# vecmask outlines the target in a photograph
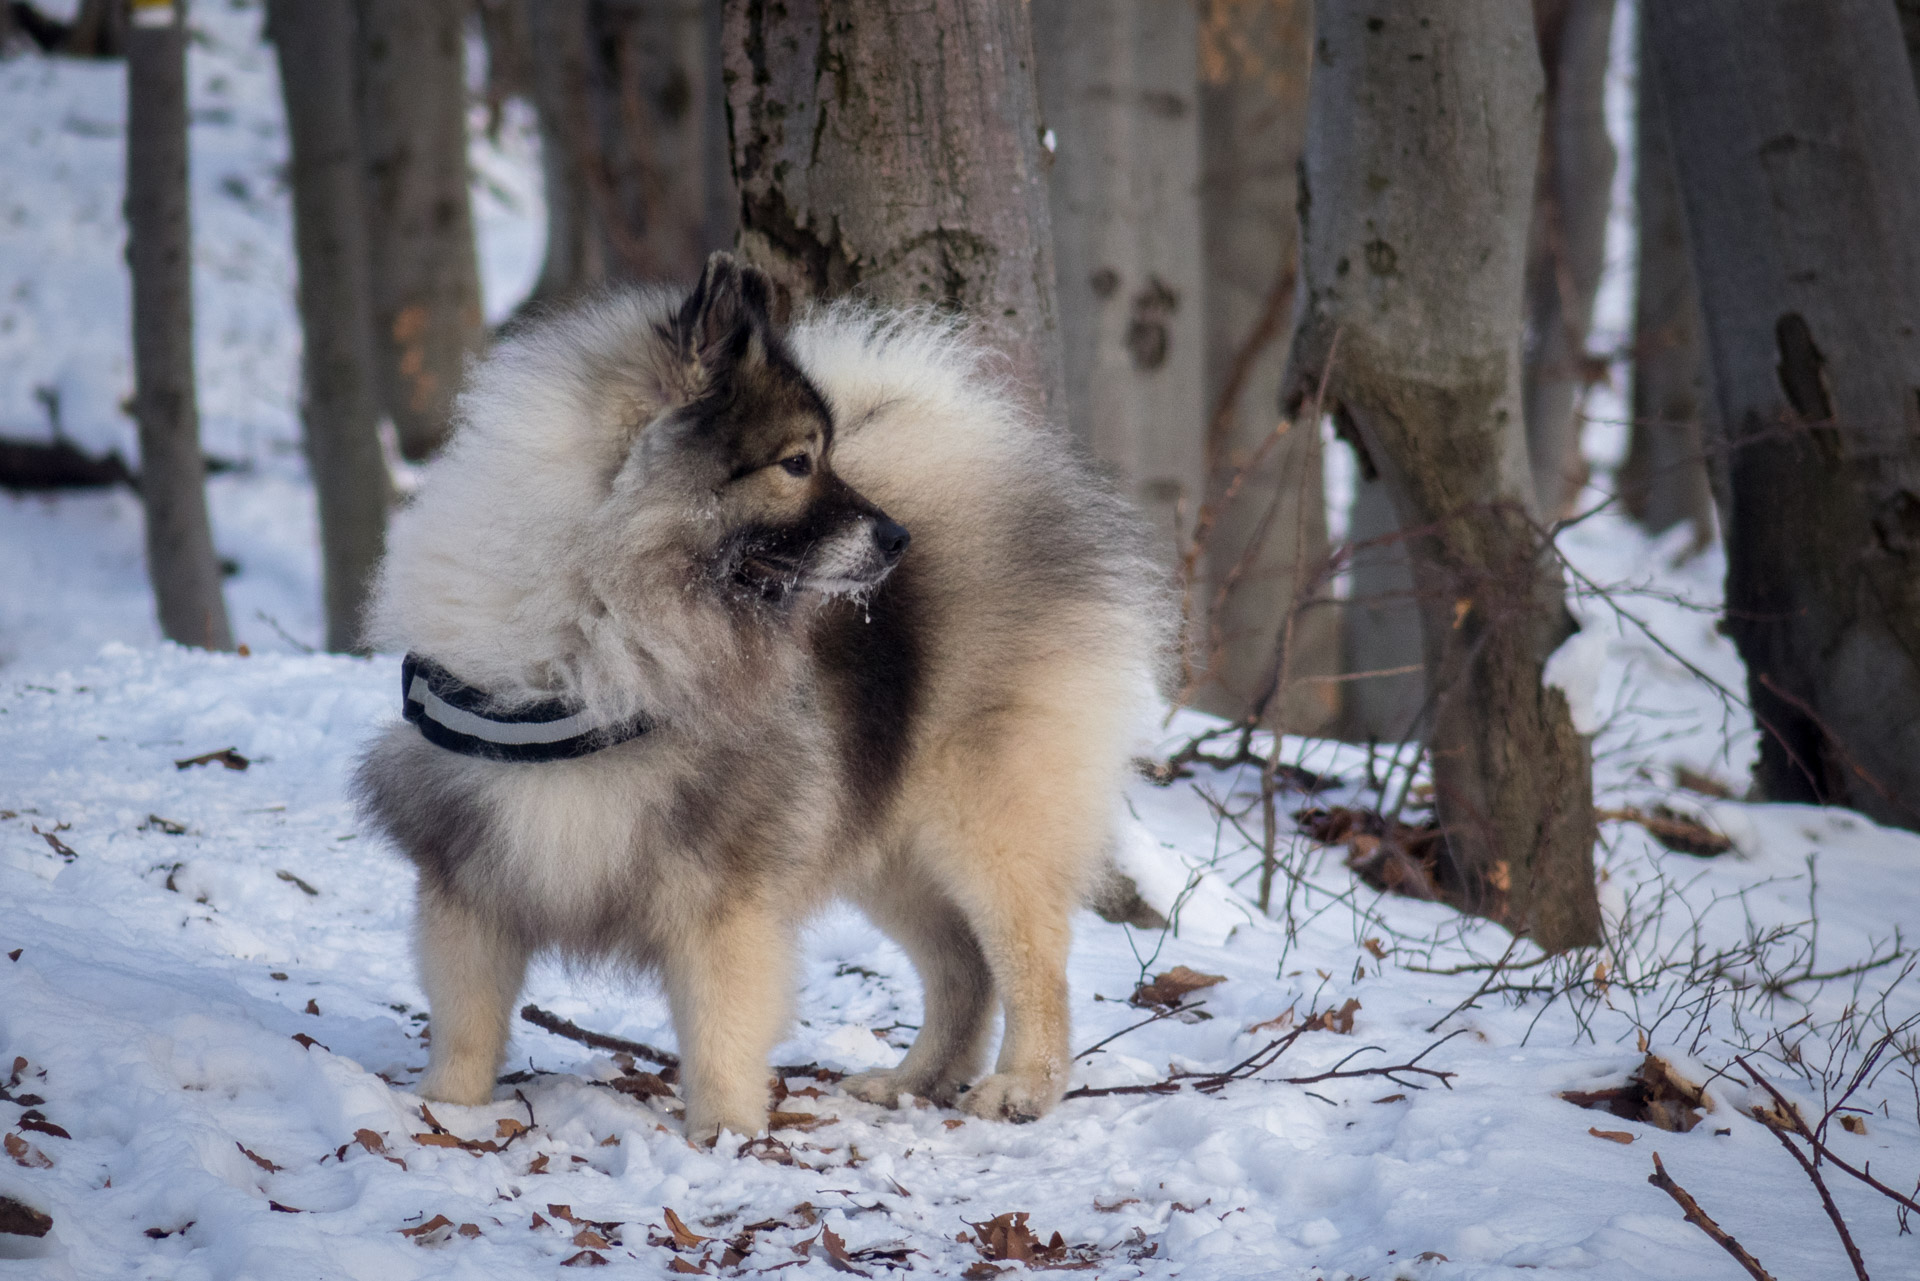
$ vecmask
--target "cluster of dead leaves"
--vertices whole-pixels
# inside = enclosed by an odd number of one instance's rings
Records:
[[[1293,815],[1299,831],[1322,844],[1347,846],[1346,865],[1366,884],[1378,891],[1440,903],[1503,923],[1507,919],[1511,876],[1506,862],[1495,862],[1475,894],[1469,897],[1445,851],[1444,837],[1437,818],[1430,817],[1416,824],[1388,818],[1373,810],[1354,807],[1304,808]]]
[[[864,1277],[874,1275],[862,1267],[907,1268],[909,1256],[920,1253],[899,1240],[852,1249],[831,1227],[821,1224],[814,1206],[803,1202],[785,1215],[745,1225],[726,1238],[702,1235],[690,1229],[671,1207],[663,1207],[666,1235],[649,1231],[648,1244],[673,1250],[676,1254],[668,1262],[668,1272],[689,1275],[718,1275],[708,1269],[741,1267],[755,1251],[759,1234],[775,1230],[818,1226],[818,1231],[787,1248],[797,1258],[761,1271],[788,1266],[809,1258],[823,1259],[833,1271]]]
[[[503,1151],[522,1135],[529,1132],[529,1125],[514,1118],[499,1118],[496,1122],[496,1135],[494,1139],[481,1140],[463,1139],[439,1123],[425,1103],[420,1106],[421,1117],[429,1127],[429,1132],[412,1134],[413,1141],[424,1146],[455,1148],[477,1155]]]
[[[1683,1078],[1664,1058],[1650,1053],[1623,1085],[1595,1091],[1562,1091],[1560,1098],[1586,1109],[1599,1110],[1667,1132],[1688,1132],[1700,1123],[1704,1112],[1712,1110],[1712,1102],[1700,1087]],[[1622,1143],[1631,1143],[1635,1136],[1626,1131],[1589,1130],[1594,1136]]]
[[[1028,1212],[1007,1212],[984,1222],[969,1222],[974,1234],[961,1233],[958,1240],[962,1243],[972,1242],[984,1260],[970,1266],[962,1275],[972,1281],[996,1276],[1005,1270],[995,1265],[1001,1263],[1022,1263],[1033,1269],[1056,1270],[1084,1270],[1096,1267],[1102,1258],[1098,1248],[1090,1245],[1068,1245],[1057,1230],[1044,1244],[1028,1224]]]
[[[50,1121],[39,1109],[46,1100],[36,1093],[18,1092],[30,1062],[22,1055],[13,1060],[10,1074],[4,1086],[0,1086],[0,1102],[9,1102],[24,1109],[14,1122],[19,1131],[37,1133],[60,1139],[70,1139],[71,1135],[62,1127]],[[31,1169],[48,1169],[55,1164],[53,1159],[19,1133],[7,1133],[0,1141],[7,1155],[19,1166]]]

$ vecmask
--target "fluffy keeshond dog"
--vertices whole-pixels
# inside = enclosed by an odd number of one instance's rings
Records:
[[[1059,1101],[1070,1069],[1067,965],[1071,915],[1104,860],[1134,739],[1153,701],[1166,641],[1164,593],[1139,520],[1067,445],[1020,407],[984,349],[948,320],[846,305],[812,310],[785,333],[770,319],[767,277],[716,253],[692,293],[620,292],[533,325],[504,342],[472,373],[452,439],[394,523],[369,622],[377,646],[406,652],[405,713],[366,750],[355,779],[365,813],[418,867],[418,955],[433,1022],[424,1096],[469,1105],[491,1098],[528,959],[543,950],[657,973],[669,999],[680,1049],[689,1139],[765,1129],[771,1052],[789,1016],[799,926],[832,896],[852,900],[905,949],[925,985],[925,1024],[898,1067],[847,1079],[849,1093],[890,1106],[909,1093],[994,1119],[1031,1120]],[[997,997],[1006,1019],[995,1070],[980,1080]]]

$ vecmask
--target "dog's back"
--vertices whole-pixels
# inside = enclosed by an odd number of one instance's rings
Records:
[[[927,1027],[899,1069],[849,1081],[851,1091],[887,1103],[904,1090],[953,1102],[979,1072],[995,994],[1008,1010],[1000,1068],[965,1097],[984,1116],[1037,1116],[1065,1088],[1067,922],[1105,848],[1133,736],[1150,704],[1165,638],[1163,593],[1136,520],[1070,448],[1020,411],[978,348],[938,318],[841,306],[818,310],[781,337],[756,306],[757,276],[719,259],[687,304],[661,295],[618,296],[523,339],[483,369],[463,405],[468,421],[397,528],[376,611],[382,643],[417,650],[508,701],[552,696],[606,718],[648,712],[657,731],[579,760],[533,765],[453,756],[399,726],[370,751],[359,776],[368,808],[422,868],[422,958],[437,1029],[427,1093],[468,1102],[485,1096],[525,957],[546,944],[634,961],[663,973],[688,1066],[690,1134],[756,1127],[764,1113],[764,1055],[783,1024],[782,984],[797,918],[826,892],[851,897],[908,949],[927,987]],[[877,531],[903,527],[873,588],[844,588],[840,570],[794,568],[785,584],[747,574],[765,552],[785,479],[749,480],[763,498],[701,488],[677,451],[717,448],[674,400],[675,359],[716,332],[745,355],[700,385],[711,403],[767,405],[802,422],[820,401],[831,421],[811,485]],[[693,546],[728,550],[731,578],[708,572]]]

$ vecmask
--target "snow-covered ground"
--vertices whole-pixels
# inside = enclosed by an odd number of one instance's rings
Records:
[[[319,634],[311,498],[297,444],[297,363],[282,126],[257,6],[208,2],[192,57],[201,393],[209,451],[241,466],[212,480],[216,543],[239,567],[228,597],[248,658],[187,652],[158,643],[142,573],[138,507],[127,494],[0,499],[0,1082],[0,1192],[53,1217],[44,1239],[0,1234],[0,1277],[522,1277],[599,1259],[629,1273],[836,1275],[835,1239],[865,1274],[986,1275],[976,1225],[1016,1211],[1101,1276],[1497,1278],[1559,1269],[1598,1277],[1737,1278],[1741,1271],[1648,1182],[1651,1153],[1779,1277],[1839,1277],[1849,1270],[1810,1183],[1756,1120],[1746,1086],[1718,1077],[1707,1121],[1684,1135],[1573,1107],[1557,1092],[1620,1084],[1649,1045],[1702,1082],[1742,1051],[1817,1113],[1819,1072],[1920,1007],[1898,960],[1828,982],[1793,981],[1887,958],[1920,908],[1920,840],[1841,811],[1712,800],[1673,788],[1674,765],[1739,782],[1754,750],[1751,720],[1685,666],[1740,691],[1739,660],[1713,626],[1722,562],[1712,553],[1684,564],[1607,511],[1567,531],[1562,548],[1587,579],[1623,591],[1575,594],[1588,630],[1560,674],[1592,711],[1602,805],[1673,805],[1734,838],[1734,851],[1713,860],[1666,852],[1635,826],[1607,823],[1599,856],[1615,946],[1574,963],[1538,966],[1493,926],[1358,886],[1335,851],[1286,837],[1270,916],[1253,906],[1259,857],[1220,812],[1244,811],[1258,780],[1242,771],[1132,789],[1124,855],[1163,907],[1181,899],[1177,930],[1134,931],[1082,916],[1072,963],[1075,1030],[1075,1087],[1124,1086],[1231,1067],[1308,1018],[1353,1002],[1350,1030],[1303,1033],[1264,1075],[1217,1091],[1075,1097],[1032,1126],[994,1126],[930,1107],[889,1113],[797,1076],[783,1109],[825,1119],[778,1133],[792,1162],[689,1148],[669,1107],[605,1088],[623,1072],[612,1056],[520,1023],[510,1065],[529,1073],[486,1108],[434,1107],[437,1124],[500,1150],[438,1144],[416,1094],[425,1010],[408,952],[409,873],[358,825],[342,787],[355,748],[395,710],[396,662],[305,654]],[[119,205],[121,69],[23,57],[0,65],[0,431],[46,432],[42,387],[56,390],[65,431],[89,448],[133,451]],[[776,1061],[849,1071],[891,1062],[921,1014],[906,960],[854,914],[833,913],[810,933],[796,1025]],[[474,152],[490,311],[510,306],[537,259],[539,200],[523,120]],[[1863,1096],[1863,1133],[1833,1128],[1835,1151],[1904,1190],[1920,1175],[1910,1037]],[[664,1001],[653,990],[541,967],[525,999],[586,1027],[664,1047],[673,1039]],[[1874,1276],[1920,1276],[1920,1248],[1881,1198],[1837,1174],[1833,1190]],[[1207,1019],[1155,1021],[1124,1001],[1142,978],[1182,965],[1225,979],[1193,995]],[[1368,798],[1364,750],[1289,740],[1284,757],[1349,781],[1322,802]],[[1452,1077],[1279,1079],[1407,1061],[1454,1032],[1421,1062]],[[175,765],[229,747],[250,765]],[[1185,715],[1168,727],[1164,749],[1205,724]],[[753,1224],[749,1252],[723,1266],[723,1250]],[[1591,446],[1606,463],[1620,434],[1601,430]],[[1618,398],[1598,397],[1596,418],[1618,420]],[[1777,993],[1734,983],[1767,972]]]

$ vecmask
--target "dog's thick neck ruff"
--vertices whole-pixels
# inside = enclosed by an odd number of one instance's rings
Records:
[[[430,743],[464,755],[509,762],[548,762],[581,757],[640,736],[655,728],[655,721],[643,714],[617,724],[596,726],[586,712],[552,700],[505,714],[490,710],[492,701],[485,692],[467,684],[432,660],[409,652],[402,664],[403,714]]]

